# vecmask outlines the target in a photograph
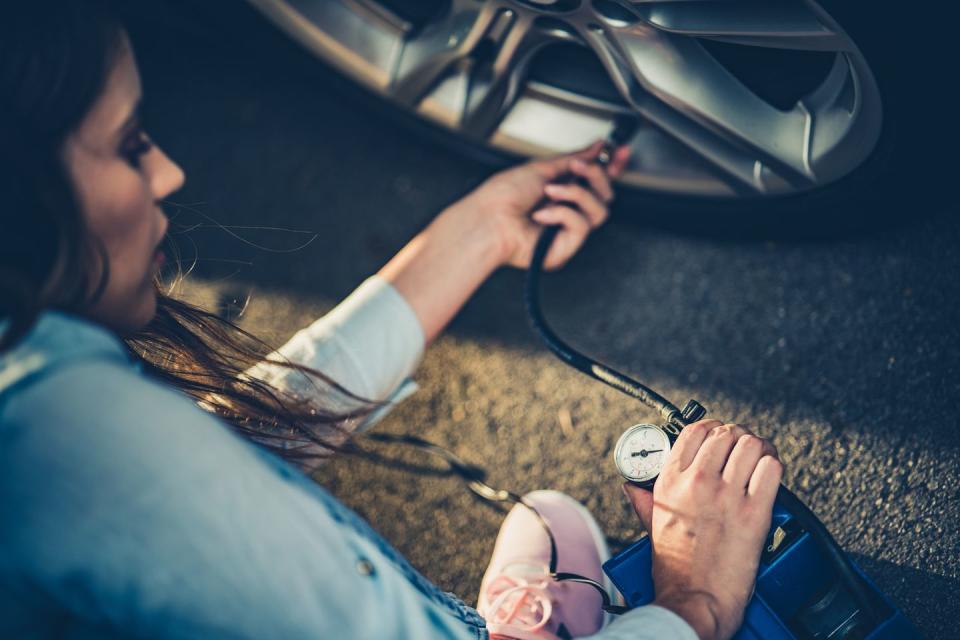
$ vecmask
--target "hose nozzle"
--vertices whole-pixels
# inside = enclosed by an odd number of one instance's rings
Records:
[[[612,161],[612,157],[617,147],[624,145],[634,136],[639,126],[639,118],[632,115],[623,115],[615,117],[614,125],[595,161],[605,168]]]

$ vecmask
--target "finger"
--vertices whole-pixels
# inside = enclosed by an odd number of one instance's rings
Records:
[[[542,225],[558,225],[562,227],[545,258],[544,267],[549,270],[558,268],[567,262],[576,252],[583,243],[590,231],[590,226],[586,218],[572,208],[560,205],[556,205],[536,211],[532,216],[534,221]]]
[[[589,223],[590,227],[595,228],[603,223],[608,216],[608,208],[597,196],[593,191],[582,186],[573,183],[565,184],[546,184],[544,190],[547,196],[552,200],[558,203],[570,203],[577,206]]]
[[[681,470],[686,469],[693,461],[703,442],[711,430],[722,425],[721,421],[708,419],[693,423],[683,428],[672,447],[667,460]]]
[[[603,167],[595,163],[587,163],[582,160],[576,158],[571,161],[571,169],[574,174],[586,180],[592,190],[606,203],[612,202],[614,196],[614,192],[609,177]]]
[[[612,177],[617,177],[621,175],[629,162],[632,151],[631,147],[627,145],[624,145],[616,149],[607,170],[608,174]]]
[[[765,455],[776,456],[774,448],[765,440],[750,434],[745,434],[737,440],[723,469],[722,476],[725,482],[737,487],[741,487],[745,493],[750,479],[760,459]]]
[[[652,513],[654,501],[652,492],[631,483],[625,483],[622,488],[625,494],[632,505],[645,531],[650,532],[652,528]]]
[[[720,473],[727,461],[733,448],[740,437],[747,433],[746,429],[737,424],[725,424],[712,430],[710,434],[706,437],[692,464],[695,467],[711,473]]]
[[[779,460],[779,451],[775,444],[766,439],[764,439],[765,446],[767,450],[767,454]]]
[[[531,165],[548,181],[553,180],[562,175],[572,172],[571,163],[574,159],[579,159],[589,163],[595,159],[599,153],[603,145],[603,141],[596,141],[587,147],[574,152],[532,161]]]
[[[780,461],[770,456],[763,456],[757,464],[748,484],[747,493],[748,497],[755,498],[765,508],[772,508],[779,487],[783,472],[783,466]]]

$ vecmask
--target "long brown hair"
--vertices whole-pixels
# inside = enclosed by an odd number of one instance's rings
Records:
[[[0,318],[7,326],[0,340],[0,352],[10,348],[29,333],[40,314],[48,308],[81,315],[102,291],[110,274],[104,250],[87,231],[61,152],[68,135],[78,127],[103,90],[124,34],[121,18],[109,0],[34,0],[7,7],[0,25]],[[199,406],[225,419],[235,430],[289,460],[304,464],[336,451],[345,440],[345,422],[362,418],[376,403],[364,403],[316,371],[292,363],[276,362],[274,366],[295,370],[314,379],[319,389],[352,397],[356,411],[344,413],[325,408],[316,400],[287,395],[245,372],[271,352],[270,346],[220,316],[170,297],[157,282],[157,313],[147,327],[122,339],[150,376],[176,387],[195,399]],[[89,282],[90,273],[101,273],[98,283]],[[100,260],[101,269],[90,268]]]

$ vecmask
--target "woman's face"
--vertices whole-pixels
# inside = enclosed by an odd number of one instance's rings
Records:
[[[120,333],[135,331],[148,323],[156,313],[156,296],[153,281],[165,258],[158,248],[168,228],[168,221],[158,202],[180,188],[184,181],[184,173],[147,136],[140,125],[139,106],[142,94],[140,78],[130,45],[125,35],[103,92],[78,128],[66,139],[64,157],[89,232],[104,248],[109,266],[109,278],[102,294],[86,313],[93,319]],[[96,261],[90,281],[95,286],[101,281],[102,266]]]

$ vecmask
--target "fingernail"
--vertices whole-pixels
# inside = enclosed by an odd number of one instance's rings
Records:
[[[583,169],[587,167],[587,164],[581,159],[577,158],[572,161],[572,166],[579,169]]]
[[[554,184],[546,184],[545,187],[545,191],[552,194],[561,193],[563,189],[562,186]]]

